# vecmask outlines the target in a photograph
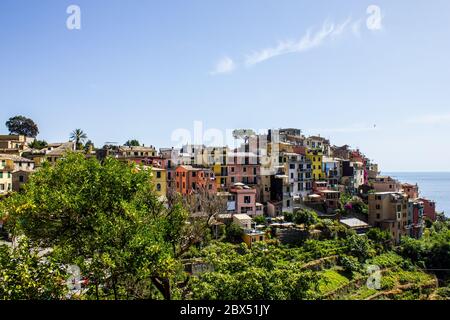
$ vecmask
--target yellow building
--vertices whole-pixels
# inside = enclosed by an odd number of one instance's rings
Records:
[[[266,235],[263,231],[255,230],[244,230],[242,238],[249,248],[251,248],[253,244],[257,242],[266,241]]]
[[[13,160],[3,156],[0,156],[0,194],[5,194],[11,191],[12,191],[12,173],[14,170],[14,164]]]
[[[306,153],[306,157],[311,161],[312,169],[312,176],[313,180],[321,180],[325,178],[325,175],[323,169],[323,152],[319,149],[307,149]]]
[[[166,197],[167,193],[167,173],[166,169],[152,167],[152,179],[154,186],[155,191],[158,196],[162,197]]]

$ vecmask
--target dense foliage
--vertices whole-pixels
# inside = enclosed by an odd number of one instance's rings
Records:
[[[20,135],[24,135],[28,137],[32,137],[33,138],[37,136],[39,132],[38,126],[36,124],[32,119],[24,117],[25,116],[14,116],[9,119],[5,124],[11,134]]]
[[[126,141],[124,145],[130,147],[136,146],[140,146],[140,145],[139,141],[135,139],[131,139],[131,140]]]
[[[292,213],[288,212],[284,213],[285,220],[289,222],[293,222],[297,224],[303,224],[307,226],[309,226],[317,223],[318,221],[318,217],[316,212],[312,210],[308,210],[302,209],[301,210],[297,210]]]
[[[237,300],[276,299],[324,299],[335,298],[362,299],[381,293],[390,298],[391,291],[407,286],[402,293],[392,298],[417,299],[433,294],[435,278],[431,273],[437,274],[443,282],[448,281],[448,267],[450,263],[450,230],[448,222],[437,222],[425,231],[422,240],[404,238],[400,246],[393,248],[390,233],[373,228],[365,235],[359,235],[336,221],[320,218],[312,210],[301,210],[285,214],[285,219],[306,228],[300,228],[307,236],[299,243],[284,245],[277,240],[255,243],[249,248],[242,241],[242,229],[233,223],[226,226],[224,232],[218,232],[210,222],[223,210],[223,204],[209,197],[197,197],[194,201],[182,203],[177,195],[165,205],[159,201],[151,182],[151,172],[130,164],[123,163],[108,157],[101,163],[94,159],[86,159],[82,153],[70,153],[53,166],[46,163],[34,174],[21,192],[13,194],[0,202],[0,212],[15,240],[22,239],[14,249],[4,246],[0,247],[0,299],[63,299],[67,297],[66,266],[78,265],[85,284],[80,299],[214,299]],[[366,268],[375,264],[383,273],[380,291],[363,285],[368,276]],[[210,215],[189,217],[186,208],[199,208]],[[185,268],[190,264],[203,266],[189,274]],[[449,291],[443,288],[435,292],[436,296],[445,297]],[[264,218],[259,218],[258,223],[265,223]]]
[[[319,275],[309,270],[302,269],[304,261],[300,250],[294,250],[290,251],[275,245],[256,245],[250,251],[245,245],[235,246],[223,243],[216,243],[204,249],[200,254],[204,261],[212,266],[214,271],[192,277],[189,286],[192,299],[252,300],[265,299],[283,300],[290,299],[311,299],[316,297],[317,287],[320,279]]]
[[[415,263],[431,271],[435,271],[439,276],[446,279],[450,278],[450,233],[449,222],[436,222],[430,229],[426,229],[422,238],[420,239],[404,238],[399,249],[399,253],[403,256],[409,259]]]
[[[29,147],[35,149],[39,149],[39,150],[44,148],[47,147],[48,143],[44,140],[37,140],[37,139],[35,140],[29,144]]]
[[[83,273],[89,280],[88,294],[95,298],[158,298],[160,294],[168,299],[173,295],[172,284],[180,267],[177,257],[183,238],[187,213],[178,203],[167,209],[157,198],[150,183],[150,172],[145,171],[109,158],[101,164],[95,159],[86,159],[82,154],[70,154],[53,166],[46,163],[34,174],[22,193],[14,194],[2,203],[11,230],[16,235],[24,234],[36,245],[43,248],[52,248],[61,263],[78,265]]]
[[[66,277],[67,279],[66,269],[61,263],[57,262],[51,254],[46,254],[44,257],[39,255],[39,251],[35,248],[25,239],[21,239],[17,247],[13,248],[5,245],[0,245],[0,300],[11,299],[17,300],[28,299],[63,299],[67,293]]]

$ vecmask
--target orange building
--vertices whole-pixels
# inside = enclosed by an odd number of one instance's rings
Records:
[[[176,178],[175,176],[176,184],[176,189],[180,194],[185,195],[190,194],[199,190],[206,190],[210,193],[216,193],[217,189],[215,181],[215,176],[213,171],[209,169],[203,168],[196,168],[192,166],[188,165],[181,165],[176,168]]]

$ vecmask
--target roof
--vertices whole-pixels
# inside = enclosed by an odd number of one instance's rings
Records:
[[[402,187],[409,187],[414,188],[418,186],[413,184],[407,183],[402,183]]]
[[[309,136],[308,139],[314,140],[318,140],[324,142],[329,143],[329,140],[323,137],[317,136]]]
[[[74,151],[75,149],[75,143],[73,142],[67,142],[60,145],[60,146],[52,150],[47,152],[46,155],[51,156],[60,156],[64,154],[68,151]]]
[[[233,218],[235,218],[239,220],[251,220],[252,218],[246,214],[235,214],[234,213]]]
[[[321,196],[316,194],[312,194],[307,196],[310,198],[320,198]]]
[[[130,146],[132,147],[126,146],[120,146],[119,149],[119,151],[156,151],[156,149],[152,146],[148,147],[142,146]]]
[[[232,194],[230,192],[222,191],[221,192],[217,192],[217,196],[228,196]]]
[[[188,171],[198,171],[202,169],[198,168],[194,168],[193,166],[189,165],[181,165],[176,168],[181,168]]]
[[[345,219],[341,219],[340,222],[341,223],[351,228],[366,228],[370,226],[365,222],[359,219],[355,218],[347,218]]]
[[[31,160],[17,155],[11,154],[0,154],[0,158],[6,158],[14,161],[15,162],[34,162]]]
[[[264,232],[259,230],[251,229],[246,229],[245,228],[244,233],[251,236],[254,235],[263,235],[266,233]]]

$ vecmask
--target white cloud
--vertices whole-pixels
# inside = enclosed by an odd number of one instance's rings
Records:
[[[224,57],[218,61],[213,71],[210,72],[211,75],[224,74],[230,73],[234,71],[236,67],[236,66],[233,60],[227,56]]]
[[[435,125],[442,124],[450,124],[450,113],[446,113],[448,114],[431,114],[420,116],[412,117],[406,120],[406,123],[411,124]]]
[[[343,34],[349,24],[352,20],[348,19],[339,24],[330,23],[326,21],[322,25],[321,29],[312,34],[310,29],[299,41],[287,40],[289,41],[282,41],[275,47],[266,48],[252,53],[246,56],[246,65],[249,66],[259,63],[278,56],[293,53],[298,53],[306,51],[323,44],[326,40],[338,37]]]

